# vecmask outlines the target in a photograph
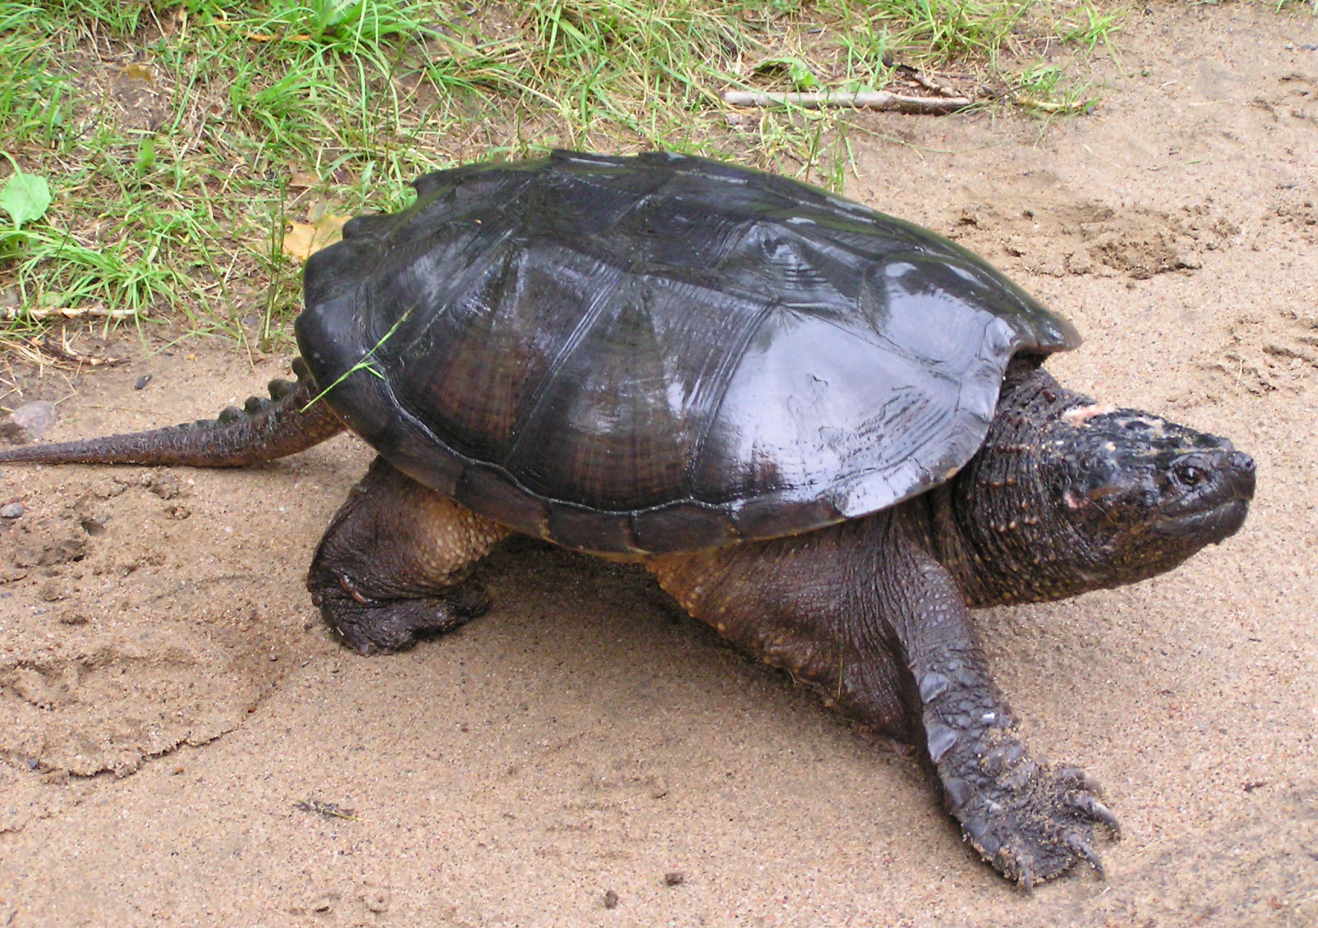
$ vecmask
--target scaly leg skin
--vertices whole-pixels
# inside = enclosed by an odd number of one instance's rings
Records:
[[[930,553],[918,503],[800,536],[656,559],[648,565],[665,589],[693,614],[773,664],[783,667],[873,728],[922,746],[950,811],[975,849],[1004,875],[1026,888],[1059,875],[1083,859],[1102,872],[1091,843],[1095,821],[1116,832],[1116,819],[1097,799],[1095,785],[1073,767],[1054,771],[1030,758],[1008,709],[993,684],[956,582]]]
[[[1103,823],[1115,837],[1120,832],[1114,815],[1097,799],[1098,786],[1076,767],[1054,770],[1032,759],[1016,732],[1016,721],[994,685],[958,589],[941,566],[920,547],[912,544],[899,553],[902,575],[919,577],[904,592],[898,631],[919,703],[919,723],[928,757],[941,784],[947,809],[961,824],[965,837],[994,867],[1025,889],[1063,874],[1082,859],[1102,875],[1102,863],[1091,845],[1093,823]]]
[[[327,624],[359,653],[390,652],[412,647],[419,635],[447,631],[485,612],[490,603],[481,585],[468,579],[472,566],[511,531],[468,510],[397,471],[382,458],[377,458],[365,477],[351,491],[318,545],[306,583]]]

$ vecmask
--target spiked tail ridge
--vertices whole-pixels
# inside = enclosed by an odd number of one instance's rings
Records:
[[[310,448],[345,429],[345,424],[322,399],[312,402],[316,395],[314,383],[303,360],[295,359],[293,369],[298,378],[297,383],[276,379],[269,384],[270,399],[250,397],[242,409],[228,406],[217,418],[153,430],[61,443],[31,445],[0,451],[0,463],[42,463],[47,464],[92,463],[226,467],[249,465],[269,461]]]

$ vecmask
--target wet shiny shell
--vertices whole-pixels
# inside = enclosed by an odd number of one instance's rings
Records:
[[[927,230],[778,176],[667,153],[618,158],[559,152],[544,160],[462,167],[420,178],[416,205],[397,214],[359,217],[346,225],[343,241],[314,255],[305,269],[306,309],[296,324],[300,348],[333,408],[395,467],[494,520],[573,548],[622,555],[669,552],[802,532],[891,506],[949,478],[982,444],[1008,360],[1016,351],[1052,352],[1079,344],[1075,331],[980,259]]]

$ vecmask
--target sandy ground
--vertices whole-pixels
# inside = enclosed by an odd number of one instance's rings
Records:
[[[1259,460],[1258,498],[1243,533],[1157,581],[1052,606],[983,612],[981,626],[997,674],[1039,754],[1084,766],[1104,783],[1127,838],[1103,848],[1109,879],[1082,872],[1026,896],[1013,890],[964,847],[907,751],[854,730],[782,675],[754,664],[678,612],[644,574],[523,542],[497,554],[484,572],[497,604],[486,618],[404,655],[367,659],[342,651],[319,623],[300,581],[321,529],[369,458],[361,443],[346,436],[278,465],[244,472],[16,468],[0,474],[0,503],[22,500],[27,512],[0,528],[0,925],[725,926],[1310,926],[1318,924],[1318,509],[1318,188],[1318,32],[1311,17],[1278,17],[1265,6],[1173,4],[1129,17],[1099,111],[1046,129],[1024,119],[872,117],[873,137],[853,136],[859,172],[848,195],[949,234],[984,255],[1083,329],[1088,344],[1051,365],[1070,385],[1231,437]],[[148,357],[128,342],[136,362],[66,384],[54,377],[31,390],[68,395],[54,438],[104,433],[197,418],[257,390],[287,359],[257,359],[194,343]],[[309,811],[308,802],[334,804],[350,818]]]

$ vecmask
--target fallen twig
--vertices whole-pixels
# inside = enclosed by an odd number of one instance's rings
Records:
[[[111,366],[122,363],[127,359],[120,358],[99,358],[80,353],[69,345],[66,333],[62,338],[63,345],[57,345],[53,343],[48,335],[40,339],[32,338],[29,343],[39,351],[47,354],[57,360],[90,367]]]
[[[932,98],[908,96],[882,91],[803,93],[776,93],[745,91],[726,91],[723,95],[724,102],[733,106],[797,106],[805,108],[817,108],[829,106],[842,106],[923,114],[944,114],[969,106],[975,101],[967,97],[944,97]]]
[[[70,319],[88,317],[103,318],[115,321],[120,321],[137,317],[137,310],[109,309],[99,304],[84,307],[68,308],[21,309],[14,307],[0,307],[0,320],[9,321],[28,320],[39,321],[51,318]]]
[[[938,82],[920,70],[908,65],[898,65],[897,69],[903,76],[925,88],[933,91],[944,97],[957,97],[962,95],[951,88]]]

